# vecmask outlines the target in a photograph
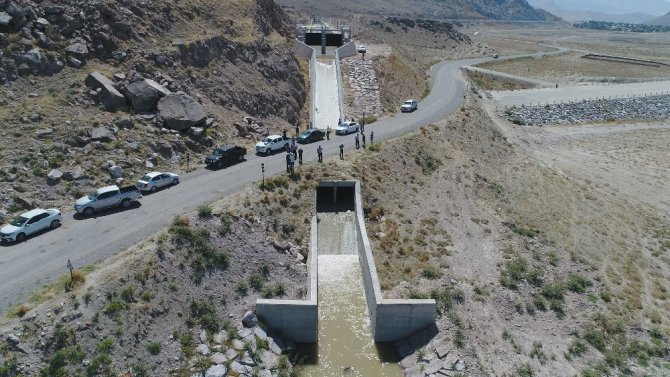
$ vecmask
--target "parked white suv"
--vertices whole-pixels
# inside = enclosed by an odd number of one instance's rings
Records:
[[[401,112],[412,112],[418,109],[418,104],[416,100],[406,100],[401,106]]]
[[[0,230],[0,241],[7,242],[22,242],[28,236],[47,228],[56,228],[60,226],[62,218],[61,212],[57,209],[34,209],[16,217],[7,225],[3,226]]]

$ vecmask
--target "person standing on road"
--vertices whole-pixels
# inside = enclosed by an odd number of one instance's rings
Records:
[[[354,137],[355,141],[355,148],[358,149],[360,148],[359,137],[359,133],[356,133]]]
[[[365,117],[364,116],[361,120],[361,132],[364,132],[365,121]]]
[[[373,144],[374,134],[371,130],[370,137],[370,141],[371,145]]]
[[[286,155],[286,172],[289,173],[290,173],[291,169],[291,154],[287,152]]]
[[[293,174],[294,174],[295,160],[294,156],[293,155],[289,155],[290,163],[290,173]]]
[[[362,146],[365,150],[366,146],[366,138],[364,133],[362,131],[361,134]]]
[[[317,152],[318,162],[321,163],[323,162],[323,151],[321,146],[319,145],[317,149]]]
[[[327,126],[326,133],[326,139],[329,140],[329,138],[331,131],[331,127],[329,126]]]
[[[297,152],[298,152],[298,160],[300,165],[304,164],[303,163],[303,149],[301,148],[299,148]]]
[[[299,124],[296,124],[295,128],[295,132],[296,138],[299,134]]]
[[[343,159],[343,156],[344,146],[345,145],[341,144],[339,146],[339,153],[340,159]]]

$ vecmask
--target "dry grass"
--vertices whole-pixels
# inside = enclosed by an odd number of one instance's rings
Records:
[[[609,77],[617,79],[635,78],[654,79],[663,79],[670,76],[670,67],[662,67],[658,68],[629,64],[586,59],[580,57],[585,54],[576,52],[557,55],[541,59],[524,59],[522,63],[518,60],[496,61],[483,64],[482,67],[530,78],[551,81],[574,81],[584,78],[596,78]]]
[[[516,90],[532,88],[534,87],[533,85],[523,82],[504,78],[483,73],[475,71],[466,71],[469,80],[481,89],[488,90]]]

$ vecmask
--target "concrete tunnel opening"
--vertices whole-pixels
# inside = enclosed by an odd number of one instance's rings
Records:
[[[316,208],[317,212],[338,212],[355,211],[356,208],[355,199],[356,190],[355,185],[348,181],[325,181],[320,183],[316,191]]]

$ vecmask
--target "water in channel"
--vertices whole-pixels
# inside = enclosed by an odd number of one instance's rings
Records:
[[[395,363],[385,363],[380,360],[380,354],[385,352],[373,342],[358,253],[357,231],[353,212],[319,213],[318,236],[318,272],[319,334],[313,364],[306,364],[301,371],[301,377],[339,377],[343,376],[372,377],[399,377],[403,375],[400,367]]]
[[[316,128],[325,129],[329,126],[332,128],[336,127],[340,116],[339,99],[338,81],[336,65],[334,60],[326,61],[325,62],[317,60],[315,64],[314,81],[315,79],[315,103],[314,122],[313,126]]]

